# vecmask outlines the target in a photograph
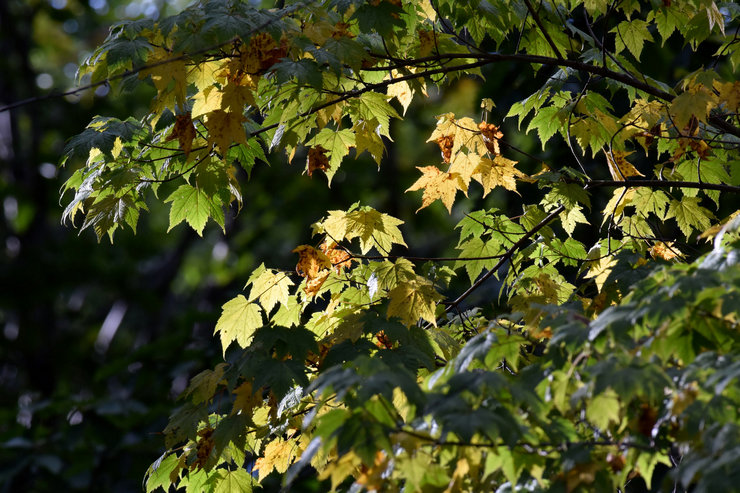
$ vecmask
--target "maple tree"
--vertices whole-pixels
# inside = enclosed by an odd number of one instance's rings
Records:
[[[207,0],[165,19],[121,22],[80,68],[96,84],[114,84],[125,90],[146,83],[154,88],[150,111],[142,119],[98,117],[68,144],[65,163],[84,162],[65,184],[65,218],[112,240],[120,226],[135,230],[141,213],[157,200],[169,205],[169,229],[184,222],[200,235],[211,219],[224,230],[227,215],[249,206],[240,189],[270,153],[285,153],[289,162],[305,162],[306,174],[329,181],[366,152],[382,172],[391,123],[408,117],[414,103],[462,78],[483,78],[500,63],[517,63],[539,86],[530,96],[500,111],[501,94],[482,99],[480,115],[440,114],[427,142],[440,150],[438,163],[415,163],[421,176],[404,187],[423,215],[439,201],[452,214],[461,195],[482,198],[501,190],[520,210],[465,210],[448,240],[458,254],[448,257],[415,257],[402,220],[360,202],[329,212],[310,226],[315,244],[295,245],[295,271],[259,266],[214,323],[225,361],[194,376],[163,433],[167,450],[147,471],[146,490],[183,488],[187,491],[249,491],[277,477],[286,489],[310,476],[336,491],[560,491],[634,489],[731,490],[739,478],[734,463],[740,450],[737,308],[740,304],[737,195],[740,190],[740,96],[737,4],[700,0],[662,2],[401,0],[286,2],[267,10],[236,0]],[[677,42],[694,67],[665,81],[651,75],[649,57],[665,56]],[[543,151],[537,156],[516,144],[536,137]],[[547,154],[556,145],[569,153]]]

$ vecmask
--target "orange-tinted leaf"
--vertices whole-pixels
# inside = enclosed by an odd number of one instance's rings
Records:
[[[310,178],[315,170],[320,170],[326,172],[329,168],[329,160],[326,154],[327,150],[321,146],[317,145],[309,149],[307,159],[307,173]]]

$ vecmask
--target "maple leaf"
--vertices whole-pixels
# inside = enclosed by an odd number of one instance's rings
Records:
[[[325,254],[330,261],[332,266],[337,273],[339,273],[344,269],[349,268],[355,259],[345,250],[337,247],[337,244],[333,241],[327,238],[322,243],[320,246],[320,250]]]
[[[171,133],[167,138],[166,141],[174,140],[177,139],[181,150],[188,156],[192,147],[192,143],[196,135],[196,130],[193,124],[190,112],[176,116],[176,121]]]
[[[299,254],[299,261],[296,267],[296,272],[300,275],[306,278],[304,288],[304,292],[310,297],[315,296],[319,291],[331,272],[332,265],[331,261],[324,252],[316,249],[309,245],[300,245],[292,251]]]
[[[414,279],[399,283],[396,287],[389,292],[389,303],[387,311],[387,318],[398,317],[405,325],[410,326],[415,325],[420,318],[436,326],[435,308],[437,303],[443,297],[435,290],[432,282],[422,277],[418,277]]]
[[[258,304],[248,301],[243,295],[239,295],[222,306],[222,313],[214,330],[214,334],[219,332],[224,355],[231,342],[236,341],[241,348],[246,348],[255,331],[263,325],[262,311]]]
[[[178,59],[170,52],[162,48],[155,48],[147,59],[147,68],[139,72],[139,78],[142,79],[151,76],[152,81],[158,92],[157,100],[166,100],[165,94],[169,92],[170,83],[174,81],[174,86],[172,91],[174,94],[174,101],[180,108],[184,108],[187,94],[187,82],[186,61],[183,59]],[[168,105],[174,111],[174,105]]]
[[[199,117],[221,109],[222,98],[223,94],[217,87],[211,85],[196,93],[193,97],[193,104],[191,112],[191,118],[195,119]]]
[[[442,138],[452,138],[452,147],[449,152],[454,156],[463,146],[472,152],[482,156],[488,152],[485,140],[479,131],[478,126],[472,118],[467,117],[456,119],[453,113],[439,115],[437,126],[430,137],[427,142],[439,141]]]
[[[365,206],[348,212],[338,210],[330,211],[327,219],[317,225],[324,232],[335,242],[360,238],[361,253],[366,254],[371,248],[375,247],[383,253],[389,252],[393,244],[407,246],[398,227],[403,221]]]
[[[224,215],[217,197],[211,196],[200,189],[187,184],[183,184],[170,195],[165,201],[165,203],[172,202],[169,217],[169,227],[168,231],[184,220],[201,236],[204,227],[209,217],[217,218]]]
[[[252,280],[252,286],[249,297],[249,301],[254,301],[259,300],[266,313],[270,313],[273,307],[278,304],[286,304],[289,296],[289,288],[294,284],[287,274],[282,272],[275,272],[270,269],[264,269],[256,278]]]
[[[319,145],[310,148],[307,155],[307,173],[310,178],[316,169],[326,172],[329,168],[329,160],[326,155],[327,149],[325,149]]]
[[[328,256],[323,252],[309,245],[300,245],[291,252],[299,254],[299,261],[296,267],[296,272],[303,277],[312,278],[316,277],[320,271],[330,269],[332,264]]]
[[[709,112],[716,104],[716,96],[708,91],[702,86],[698,86],[677,96],[671,103],[669,110],[675,124],[678,129],[684,129],[688,128],[692,118],[696,118],[700,122],[706,122]]]
[[[714,216],[709,210],[699,205],[700,198],[696,197],[683,197],[681,201],[675,200],[671,200],[666,215],[666,219],[673,217],[677,220],[680,229],[687,239],[693,230],[703,231],[709,227]]]
[[[241,114],[245,106],[257,106],[252,91],[251,77],[245,76],[242,81],[236,81],[231,78],[226,79],[229,81],[222,87],[221,104],[221,109],[232,113]]]
[[[481,161],[481,156],[477,155],[479,154],[459,152],[454,157],[448,171],[451,173],[455,173],[459,174],[467,188]]]
[[[644,176],[625,158],[632,152],[621,151],[613,150],[615,151],[604,150],[607,160],[609,171],[614,181],[621,181],[628,177],[639,176]]]
[[[498,242],[491,240],[485,241],[480,238],[475,237],[457,247],[460,251],[460,257],[463,258],[489,257],[490,258],[481,258],[478,260],[471,260],[457,261],[455,265],[456,269],[464,265],[472,284],[484,269],[491,269],[498,260],[494,257],[502,252],[501,246]]]
[[[230,415],[234,415],[240,413],[240,412],[247,416],[251,416],[254,408],[263,404],[262,389],[257,389],[257,393],[253,391],[252,381],[246,381],[234,389],[235,398]]]
[[[481,183],[484,189],[484,196],[497,186],[502,186],[508,190],[516,192],[516,178],[527,178],[527,175],[515,168],[516,161],[510,160],[499,155],[496,155],[493,160],[486,158],[482,158],[473,177],[477,181]]]
[[[375,130],[377,127],[377,121],[373,120],[371,121],[363,121],[359,122],[353,126],[352,130],[355,134],[356,146],[356,153],[358,155],[365,151],[369,153],[379,166],[385,149],[381,136]]]
[[[640,19],[623,20],[619,25],[609,32],[616,32],[617,37],[615,41],[617,53],[621,52],[626,47],[639,62],[640,57],[645,41],[652,42],[653,38],[648,29],[648,23]]]
[[[212,488],[213,493],[249,493],[253,491],[254,481],[253,477],[244,469],[237,469],[233,470],[223,469],[214,469],[208,478],[206,485],[216,485]],[[209,487],[207,491],[212,491]]]
[[[267,444],[262,456],[256,460],[254,468],[258,470],[258,475],[260,482],[274,470],[281,474],[287,471],[288,467],[295,459],[296,445],[294,440],[275,439]]]
[[[408,260],[403,258],[399,258],[394,262],[387,260],[380,262],[374,262],[370,264],[370,269],[374,278],[374,284],[382,289],[386,290],[390,290],[396,287],[399,283],[416,279],[417,276],[414,271],[414,264]]]
[[[355,134],[349,129],[335,130],[327,127],[322,130],[306,144],[310,146],[322,146],[329,155],[329,166],[325,171],[329,183],[341,164],[343,158],[349,153],[349,149],[355,146]]]
[[[192,395],[191,399],[194,404],[198,404],[208,402],[213,398],[218,385],[223,379],[224,372],[226,367],[226,363],[220,363],[212,370],[208,369],[201,372],[192,378],[188,386],[183,393],[183,398]]]
[[[426,167],[416,167],[422,172],[422,176],[410,187],[406,191],[406,192],[424,189],[421,206],[416,212],[428,206],[439,198],[441,200],[450,213],[457,190],[461,190],[467,194],[467,186],[459,173],[444,172],[433,166]]]
[[[661,258],[661,259],[669,261],[675,258],[679,258],[683,257],[683,253],[674,246],[674,242],[666,242],[658,241],[648,250],[651,256],[655,259]]]
[[[245,129],[242,124],[246,119],[240,112],[228,112],[219,109],[211,112],[206,115],[206,121],[208,129],[208,140],[209,144],[214,145],[218,148],[222,156],[226,155],[232,143],[247,144]]]
[[[390,118],[400,118],[397,112],[388,102],[388,96],[386,95],[374,92],[366,92],[358,98],[351,101],[351,105],[354,110],[353,120],[358,119],[355,123],[359,121],[377,121],[378,125],[374,130],[380,135],[390,138],[389,129],[389,124]]]

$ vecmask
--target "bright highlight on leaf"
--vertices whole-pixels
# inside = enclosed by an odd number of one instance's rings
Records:
[[[256,330],[263,325],[262,310],[259,305],[247,300],[243,295],[239,295],[222,306],[222,313],[215,327],[214,333],[219,333],[224,354],[231,343],[235,340],[239,346],[243,348],[247,347],[251,338]]]

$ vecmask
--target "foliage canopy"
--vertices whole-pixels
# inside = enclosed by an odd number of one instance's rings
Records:
[[[439,201],[452,213],[459,195],[480,197],[502,188],[518,203],[519,212],[495,209],[465,211],[451,239],[457,256],[425,258],[409,255],[401,220],[362,203],[329,212],[310,227],[317,242],[298,246],[295,272],[260,266],[247,280],[244,293],[225,303],[216,327],[226,362],[193,377],[164,433],[167,451],[149,468],[146,491],[172,485],[190,491],[248,491],[278,476],[285,488],[314,475],[335,490],[422,491],[563,491],[674,487],[696,491],[731,491],[740,479],[735,460],[740,453],[738,327],[739,288],[737,194],[740,190],[740,97],[737,4],[701,0],[651,1],[507,1],[397,0],[294,2],[264,10],[238,0],[209,0],[193,5],[171,18],[120,23],[80,69],[96,83],[115,83],[123,90],[147,83],[155,89],[149,113],[139,120],[98,117],[68,145],[65,161],[86,160],[64,186],[72,194],[64,217],[111,239],[120,226],[135,227],[152,199],[169,204],[169,229],[184,222],[200,235],[211,220],[224,229],[227,212],[250,206],[240,188],[269,153],[280,152],[331,183],[339,168],[366,152],[382,172],[392,121],[407,118],[413,100],[432,96],[457,78],[484,77],[500,63],[517,63],[539,86],[530,96],[505,110],[523,135],[535,132],[543,151],[538,158],[519,148],[494,119],[500,94],[484,95],[480,115],[441,114],[427,142],[440,146],[439,163],[416,163],[421,174],[406,192],[421,191],[419,215]],[[692,70],[665,78],[651,72],[650,59],[678,53],[693,60]],[[564,144],[570,150],[553,161],[547,151]]]

